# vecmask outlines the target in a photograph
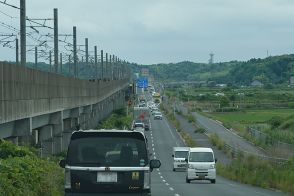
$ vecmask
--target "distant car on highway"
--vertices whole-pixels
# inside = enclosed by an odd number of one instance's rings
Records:
[[[179,169],[186,170],[187,164],[186,159],[188,158],[189,150],[191,148],[187,147],[173,147],[173,152],[172,156],[174,161],[173,164],[173,171],[175,171]]]
[[[149,196],[151,193],[151,173],[155,168],[159,168],[161,164],[159,160],[150,160],[146,140],[144,134],[135,131],[117,130],[88,130],[84,131],[74,131],[71,137],[66,159],[60,161],[59,165],[65,169],[65,183],[64,187],[65,196],[80,195],[101,195],[105,196],[109,195],[113,196],[132,195]]]
[[[190,183],[192,179],[193,180],[210,180],[212,184],[216,182],[216,171],[215,164],[217,160],[214,156],[213,150],[210,148],[202,148],[198,147],[196,148],[190,148],[188,158],[186,159],[187,165],[186,183]]]
[[[163,116],[162,116],[161,112],[155,112],[154,115],[154,120],[158,119],[161,120],[162,120]]]
[[[145,127],[144,123],[142,122],[134,122],[133,127],[132,129],[136,131],[138,131],[144,133]]]

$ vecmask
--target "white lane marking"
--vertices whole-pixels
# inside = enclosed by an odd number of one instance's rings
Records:
[[[179,194],[175,194],[175,196],[181,196]]]
[[[166,184],[165,182],[166,186],[169,186],[170,184],[166,182]]]
[[[173,191],[175,190],[171,187],[168,188],[172,191]]]
[[[161,175],[161,172],[158,172],[159,175]]]
[[[155,151],[154,147],[153,150],[154,151]]]
[[[160,169],[157,169],[157,171],[160,171]]]
[[[160,176],[161,179],[163,179],[163,176]]]
[[[154,147],[154,143],[152,143],[152,147]]]
[[[179,146],[179,144],[176,138],[172,132],[172,131],[169,125],[165,119],[164,121],[166,125],[167,125],[168,129],[175,141],[177,146]]]
[[[156,159],[156,156],[154,156],[154,159]]]
[[[166,182],[165,178],[164,180],[163,178],[163,182]]]

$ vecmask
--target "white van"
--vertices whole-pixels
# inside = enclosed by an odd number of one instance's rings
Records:
[[[190,148],[189,153],[188,159],[186,159],[186,161],[188,165],[187,169],[186,182],[189,183],[193,180],[210,180],[212,184],[216,182],[216,173],[215,164],[217,160],[214,156],[213,150],[210,148],[202,148],[198,147],[196,148]]]
[[[174,160],[173,163],[173,171],[176,171],[178,169],[183,169],[187,170],[186,169],[187,164],[185,160],[188,158],[189,150],[191,148],[187,147],[173,147],[173,152],[172,156]]]

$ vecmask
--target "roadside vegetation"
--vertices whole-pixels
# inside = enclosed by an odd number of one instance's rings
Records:
[[[63,195],[64,174],[62,169],[58,166],[57,158],[49,158],[43,159],[38,157],[36,149],[22,146],[17,146],[10,142],[2,140],[0,140],[0,195],[10,196],[21,195],[37,196],[41,195],[48,196],[59,196]]]
[[[294,194],[294,157],[289,160],[289,161],[282,164],[278,164],[274,165],[266,161],[261,160],[253,156],[247,157],[239,157],[233,160],[230,165],[225,165],[217,164],[217,173],[222,176],[227,178],[233,180],[243,183],[261,187],[266,188],[278,189],[282,191],[287,193]]]
[[[226,147],[225,143],[219,138],[217,134],[210,134],[209,138],[212,144],[218,148],[218,149],[223,151],[232,158],[233,158],[231,163],[226,165],[217,163],[217,173],[223,177],[243,183],[265,188],[277,189],[287,193],[294,194],[294,186],[293,188],[294,180],[294,157],[290,159],[286,162],[280,162],[278,161],[274,162],[270,162],[257,157],[253,155],[246,155],[240,151],[241,152],[236,152],[232,149]]]
[[[131,114],[127,115],[126,109],[121,109],[114,111],[109,117],[99,123],[98,128],[99,129],[115,129],[124,130],[122,129],[131,130],[132,118]]]
[[[196,147],[197,145],[196,141],[194,140],[193,139],[190,134],[189,134],[183,130],[182,129],[182,128],[179,121],[175,118],[174,114],[171,109],[172,108],[168,108],[168,106],[163,104],[161,104],[160,109],[165,113],[168,120],[176,129],[177,131],[180,135],[184,141],[187,146],[190,147]],[[193,122],[195,122],[195,120],[193,117]]]
[[[283,161],[279,159],[269,161],[246,153],[233,148],[229,146],[216,134],[208,134],[209,139],[212,144],[232,158],[232,163],[224,165],[220,163],[217,163],[217,173],[223,177],[243,183],[265,188],[273,189],[277,189],[290,194],[294,194],[294,156],[287,161]],[[294,109],[290,107],[279,108],[239,108],[234,111],[217,110],[213,111],[204,109],[203,106],[208,106],[216,109],[220,107],[220,102],[214,106],[208,105],[200,105],[207,100],[202,102],[198,100],[196,101],[189,97],[189,103],[187,99],[185,104],[189,106],[190,112],[197,111],[202,111],[202,114],[222,122],[225,127],[237,130],[240,135],[248,137],[247,139],[254,140],[248,134],[248,126],[253,126],[263,127],[262,132],[277,140],[286,141],[293,144],[294,120]],[[179,94],[175,91],[169,89],[168,92],[171,99]],[[222,102],[227,102],[225,107],[228,108],[233,106],[232,100],[228,99]],[[200,130],[196,129],[194,133],[205,132],[205,130]],[[187,94],[192,91],[187,90],[182,92]],[[234,103],[234,107],[236,107],[236,100]]]

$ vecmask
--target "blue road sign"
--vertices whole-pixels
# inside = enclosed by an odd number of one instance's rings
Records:
[[[137,87],[140,88],[147,88],[148,86],[148,79],[144,78],[141,78],[137,79]]]

